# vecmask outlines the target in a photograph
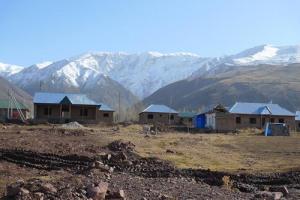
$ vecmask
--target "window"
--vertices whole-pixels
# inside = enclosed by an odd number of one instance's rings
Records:
[[[300,123],[298,123],[298,127],[300,128]]]
[[[284,123],[284,119],[282,118],[281,118],[277,121],[280,123]]]
[[[262,118],[262,124],[264,127],[265,124],[265,120],[266,122],[265,118]]]
[[[47,108],[49,107],[45,108],[44,109],[44,115],[51,115],[52,113],[52,108]]]
[[[86,108],[81,108],[80,111],[80,116],[88,116],[88,109]]]
[[[154,118],[153,114],[148,114],[147,118],[149,119],[153,119]]]
[[[241,117],[236,117],[236,124],[241,124]]]
[[[162,114],[158,115],[161,117],[162,117]]]
[[[172,120],[174,120],[174,115],[171,115],[170,118]]]
[[[109,114],[108,113],[104,113],[103,116],[104,118],[108,118],[109,116]]]
[[[251,124],[256,124],[256,118],[249,118],[250,125]]]
[[[192,118],[189,118],[189,122],[192,122]]]
[[[270,120],[271,123],[274,123],[275,121],[274,117],[273,119],[272,117]]]

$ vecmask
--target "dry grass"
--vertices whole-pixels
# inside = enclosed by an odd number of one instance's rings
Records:
[[[163,159],[171,161],[177,166],[181,168],[200,168],[223,171],[237,171],[244,170],[248,172],[255,172],[260,171],[264,172],[285,171],[299,168],[300,164],[300,134],[294,134],[289,137],[266,137],[258,135],[259,131],[251,130],[245,131],[241,134],[237,135],[209,134],[164,133],[156,136],[146,137],[140,133],[141,129],[139,126],[131,126],[126,128],[122,128],[119,134],[108,135],[109,141],[117,139],[121,139],[133,142],[136,146],[136,149],[139,154],[146,157],[154,156]],[[167,148],[176,153],[166,153]]]

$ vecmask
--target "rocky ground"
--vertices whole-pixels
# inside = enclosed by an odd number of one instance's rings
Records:
[[[63,129],[48,127],[29,128],[25,127],[3,127],[0,136],[0,184],[3,190],[2,199],[134,199],[254,199],[300,199],[300,172],[294,171],[281,173],[259,174],[248,174],[221,172],[199,169],[178,169],[172,163],[155,158],[143,158],[136,152],[134,143],[119,140],[110,142],[105,146],[97,145],[93,139],[94,130],[86,129]]]

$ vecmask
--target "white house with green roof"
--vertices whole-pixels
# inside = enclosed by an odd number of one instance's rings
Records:
[[[18,110],[20,110],[20,112],[22,112],[24,117],[27,118],[29,117],[29,109],[23,104],[18,102],[16,103],[12,103],[14,102],[7,100],[9,99],[0,99],[0,121],[4,121],[9,118],[12,119],[21,119],[20,114]]]

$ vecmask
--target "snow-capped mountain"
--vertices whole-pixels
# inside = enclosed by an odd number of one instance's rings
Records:
[[[195,54],[187,53],[176,53],[164,54],[156,52],[136,53],[138,54],[102,52],[93,52],[54,62],[48,62],[36,64],[25,68],[17,66],[0,64],[0,74],[27,91],[31,93],[41,89],[54,90],[73,90],[82,92],[95,90],[97,93],[97,87],[108,86],[108,82],[112,84],[121,91],[129,90],[132,96],[137,96],[141,99],[148,96],[160,88],[169,84],[183,79],[215,74],[226,71],[239,66],[251,66],[260,64],[283,65],[300,62],[300,46],[282,46],[262,45],[241,52],[237,54],[228,56],[212,58],[205,58]]]
[[[95,81],[97,81],[97,77],[106,76],[118,82],[137,96],[144,98],[160,88],[175,81],[186,78],[192,74],[197,69],[203,65],[208,59],[194,54],[185,53],[163,54],[155,52],[150,52],[138,54],[114,53],[101,52],[97,53],[89,53],[68,59],[63,60],[41,67],[34,65],[26,68],[22,71],[9,77],[10,80],[18,85],[29,85],[36,81],[45,83],[43,84],[54,82],[59,86],[69,86],[89,89],[94,86]],[[35,80],[31,78],[35,76]]]
[[[21,71],[24,67],[16,65],[12,65],[8,64],[0,63],[0,76],[7,77],[17,73]]]

